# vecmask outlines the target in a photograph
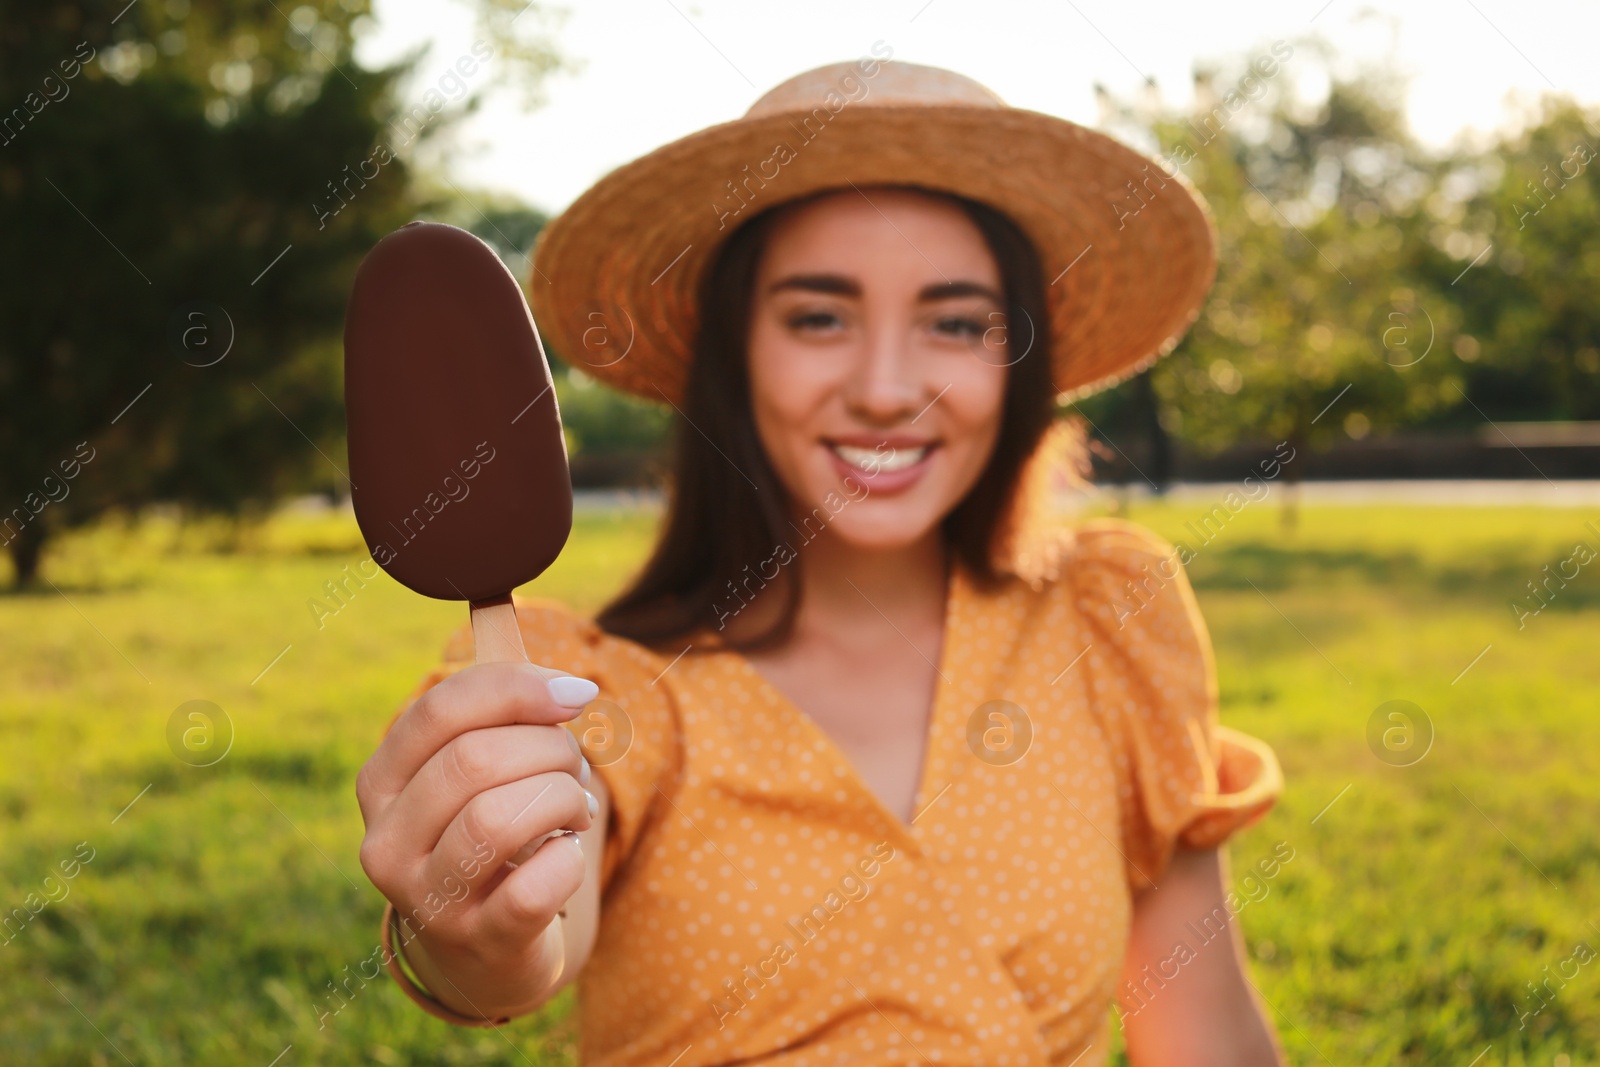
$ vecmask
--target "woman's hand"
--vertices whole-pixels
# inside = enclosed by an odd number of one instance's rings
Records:
[[[359,856],[365,872],[400,914],[402,952],[433,995],[461,1014],[486,1018],[523,1014],[549,998],[570,962],[561,924],[551,922],[584,883],[588,865],[576,831],[590,829],[599,801],[585,789],[591,773],[574,736],[560,724],[573,718],[597,692],[594,684],[526,663],[499,662],[466,667],[425,692],[398,719],[357,777],[356,790],[366,829]],[[524,846],[561,829],[575,832],[548,838],[514,868],[506,865]]]

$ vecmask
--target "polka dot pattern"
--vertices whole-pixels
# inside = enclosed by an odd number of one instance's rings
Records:
[[[630,719],[632,740],[622,758],[596,768],[612,793],[614,810],[602,866],[603,909],[597,945],[579,980],[582,1062],[595,1067],[654,1064],[979,1064],[994,1067],[1103,1063],[1109,1043],[1109,1009],[1126,947],[1133,895],[1160,878],[1176,846],[1211,847],[1262,817],[1282,789],[1277,762],[1266,744],[1217,724],[1215,670],[1207,631],[1171,546],[1134,524],[1102,520],[1064,531],[1059,574],[1034,586],[1014,578],[997,591],[981,591],[958,565],[952,580],[938,686],[912,825],[891,814],[828,736],[738,654],[697,642],[677,662],[601,631],[554,601],[518,600],[525,643],[535,660],[593,679]],[[1025,712],[1034,734],[1020,760],[985,760],[968,747],[972,710],[999,699]],[[463,629],[422,689],[471,661],[471,633]]]

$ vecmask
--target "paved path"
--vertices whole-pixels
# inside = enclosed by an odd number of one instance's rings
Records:
[[[1403,480],[1381,481],[1311,481],[1298,484],[1301,502],[1308,504],[1406,504],[1422,506],[1486,506],[1531,505],[1554,507],[1600,507],[1600,480],[1529,480]],[[1167,494],[1171,500],[1184,502],[1213,500],[1238,487],[1238,483],[1192,483],[1175,485]],[[1128,494],[1134,499],[1151,497],[1148,487],[1142,486]],[[1287,486],[1274,484],[1272,493],[1275,497]],[[1096,493],[1113,492],[1109,487],[1097,487]]]
[[[1422,506],[1495,506],[1600,507],[1600,479],[1594,480],[1495,480],[1321,481],[1299,483],[1300,500],[1306,504],[1406,504]],[[653,490],[580,490],[574,493],[575,511],[588,512],[618,509],[660,509],[662,494]],[[1095,486],[1086,494],[1068,494],[1058,498],[1058,506],[1065,512],[1077,511],[1089,503],[1120,493],[1133,500],[1148,500],[1153,495],[1145,485],[1124,487]],[[1237,482],[1176,484],[1166,496],[1174,502],[1214,502],[1240,486]],[[1285,486],[1281,482],[1272,486],[1271,498],[1279,498]]]

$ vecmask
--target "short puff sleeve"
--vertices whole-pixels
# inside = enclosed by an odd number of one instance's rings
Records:
[[[677,710],[669,689],[654,684],[668,662],[640,645],[602,631],[597,624],[551,599],[514,597],[514,603],[525,648],[534,663],[594,681],[601,692],[580,714],[565,725],[579,740],[595,774],[603,778],[610,796],[610,813],[600,877],[602,894],[625,864],[645,828],[659,816],[681,767],[682,739]],[[441,662],[428,672],[404,702],[401,711],[434,685],[474,662],[474,643],[469,622],[449,636]]]
[[[1266,743],[1218,723],[1216,670],[1209,635],[1177,548],[1143,527],[1118,520],[1098,520],[1080,525],[1063,572],[1078,610],[1089,624],[1095,654],[1089,660],[1091,703],[1110,744],[1118,785],[1122,846],[1130,884],[1136,892],[1159,882],[1176,848],[1210,849],[1260,820],[1280,796],[1283,783],[1277,757]]]

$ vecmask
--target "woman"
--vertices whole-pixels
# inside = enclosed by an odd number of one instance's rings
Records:
[[[461,633],[359,775],[365,869],[401,919],[396,978],[419,1005],[458,1024],[496,1024],[533,1010],[577,978],[585,1064],[853,1063],[1100,1064],[1107,1057],[1113,1001],[1134,1064],[1276,1064],[1276,1044],[1247,982],[1218,845],[1270,808],[1282,784],[1270,748],[1216,724],[1214,666],[1204,625],[1172,548],[1138,526],[1107,521],[1051,529],[1038,506],[1056,400],[1106,387],[1167,351],[1197,312],[1214,270],[1210,227],[1194,193],[1123,146],[1059,119],[1007,107],[980,85],[946,71],[871,58],[804,73],[766,94],[743,119],[685,138],[609,175],[544,231],[535,257],[534,310],[552,345],[610,384],[672,404],[679,416],[671,504],[654,556],[594,622],[545,600],[517,604],[525,644],[546,667],[471,663],[470,634]]]

